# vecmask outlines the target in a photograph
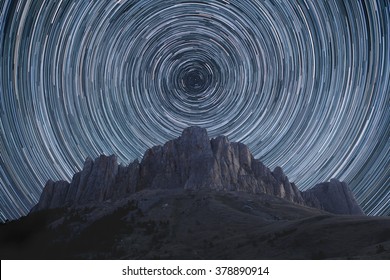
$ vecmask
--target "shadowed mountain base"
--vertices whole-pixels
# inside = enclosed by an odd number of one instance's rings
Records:
[[[277,197],[264,194],[254,195],[243,192],[228,192],[208,190],[160,189],[139,191],[126,199],[71,208],[62,208],[41,211],[20,219],[0,226],[0,258],[5,259],[390,259],[390,218],[337,215],[330,214],[321,210],[299,205]]]
[[[0,226],[1,259],[210,259],[273,259],[390,258],[390,218],[365,217],[346,183],[333,179],[329,182],[319,184],[310,190],[301,193],[295,184],[289,181],[282,168],[277,167],[272,171],[252,155],[244,144],[231,142],[222,136],[210,140],[205,129],[197,127],[191,127],[184,130],[181,136],[164,144],[147,150],[141,162],[135,161],[126,166],[119,165],[115,156],[100,156],[97,160],[87,159],[82,170],[74,175],[71,181],[47,182],[38,203],[27,217]]]

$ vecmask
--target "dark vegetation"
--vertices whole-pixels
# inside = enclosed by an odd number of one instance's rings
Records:
[[[255,196],[239,192],[223,192],[203,191],[193,192],[181,190],[149,190],[135,195],[124,201],[69,209],[65,208],[36,212],[18,220],[0,224],[0,255],[2,259],[357,259],[390,259],[390,219],[358,216],[344,216],[332,215],[317,209],[305,207],[277,198],[264,195]]]

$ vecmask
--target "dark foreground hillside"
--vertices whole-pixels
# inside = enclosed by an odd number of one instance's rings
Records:
[[[97,204],[91,204],[73,208],[63,208],[40,211],[29,215],[19,220],[0,225],[0,259],[390,259],[390,218],[340,215],[333,215],[321,210],[299,205],[277,197],[264,194],[255,195],[243,192],[228,192],[205,190],[163,189],[165,190],[146,190],[138,192],[125,199]]]

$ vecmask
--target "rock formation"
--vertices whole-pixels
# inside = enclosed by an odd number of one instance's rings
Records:
[[[169,141],[162,146],[156,146],[146,151],[141,162],[135,161],[128,166],[118,165],[116,156],[101,156],[94,161],[90,157],[86,160],[82,171],[74,175],[71,184],[63,181],[55,182],[48,180],[38,203],[31,211],[35,211],[50,208],[65,207],[118,199],[144,189],[164,189],[168,188],[203,189],[238,191],[248,192],[253,194],[264,193],[276,196],[298,204],[310,206],[339,214],[363,214],[359,206],[358,206],[346,184],[333,180],[329,183],[320,184],[311,190],[301,193],[294,184],[289,182],[281,167],[276,167],[273,172],[252,156],[247,146],[240,143],[230,143],[227,137],[221,136],[210,140],[205,129],[198,127],[190,127],[185,129],[179,138]]]
[[[309,190],[302,192],[303,197],[305,200],[306,205],[333,213],[338,214],[365,215],[361,209],[355,199],[352,193],[345,182],[341,182],[335,179],[331,179],[331,182],[321,183]]]

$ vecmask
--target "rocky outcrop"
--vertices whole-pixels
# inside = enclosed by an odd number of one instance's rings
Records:
[[[64,203],[67,193],[69,189],[69,183],[65,181],[61,181],[55,182],[51,180],[49,180],[46,184],[40,197],[38,204],[32,208],[31,212],[40,211],[40,210],[56,208],[62,207]]]
[[[254,193],[266,193],[274,195],[299,203],[304,203],[300,193],[296,187],[291,185],[281,168],[276,168],[273,173],[259,161],[254,159],[247,146],[240,143],[230,143],[227,137],[221,136],[210,141],[206,130],[198,127],[191,127],[184,130],[180,138],[167,142],[164,146],[153,147],[146,152],[140,166],[140,181],[137,189],[156,188],[170,188],[203,189],[244,191]]]
[[[326,191],[322,187],[312,191],[301,193],[295,185],[289,181],[282,168],[277,167],[272,171],[252,156],[247,146],[243,144],[230,142],[227,137],[221,136],[210,140],[205,129],[198,127],[190,127],[185,129],[179,138],[169,141],[162,146],[156,146],[146,151],[141,162],[135,161],[128,166],[118,165],[116,156],[101,156],[94,161],[90,157],[86,160],[82,171],[73,176],[71,183],[48,181],[44,189],[38,204],[33,211],[49,208],[53,208],[119,199],[138,191],[145,189],[167,189],[180,188],[197,190],[202,189],[207,189],[233,191],[240,191],[257,194],[264,193],[276,196],[298,204],[307,205],[331,212],[334,205],[336,211],[344,214],[349,213],[353,206],[353,202],[346,190],[342,191],[344,187],[335,191]],[[342,208],[344,198],[350,205],[346,208]],[[336,197],[339,193],[344,195],[341,197]],[[332,197],[326,198],[328,192]],[[333,190],[333,185],[328,188]]]
[[[302,195],[305,200],[306,205],[323,210],[336,214],[364,215],[362,210],[356,201],[353,194],[350,190],[345,182],[341,182],[332,178],[330,182],[321,183],[309,190],[302,192]]]
[[[117,174],[116,179],[114,184],[112,184],[110,188],[105,195],[106,199],[117,199],[121,198],[127,194],[131,194],[135,192],[139,179],[139,171],[140,165],[138,160],[136,160],[129,165],[125,166],[119,165]]]
[[[197,189],[211,187],[213,186],[212,170],[213,154],[208,136],[206,130],[198,127],[193,127],[185,129],[180,137],[174,140],[168,142],[163,146],[157,146],[147,150],[141,162],[140,171],[140,181],[137,189],[154,188],[178,188]]]
[[[136,173],[130,172],[123,177],[123,173],[124,166],[119,168],[116,156],[106,156],[102,155],[94,161],[90,158],[86,159],[82,171],[74,175],[70,184],[64,181],[54,182],[50,180],[46,183],[39,201],[37,205],[31,210],[34,211],[50,208],[55,208],[86,204],[94,202],[101,202],[115,197],[119,197],[121,194],[125,195],[132,186],[123,186],[127,180],[132,183],[132,178]],[[128,168],[132,169],[132,164]]]
[[[304,202],[299,191],[295,185],[290,184],[287,177],[279,166],[272,172],[258,160],[254,159],[247,146],[241,143],[230,143],[227,137],[222,136],[211,140],[211,144],[214,156],[212,172],[214,185],[216,189],[243,191],[254,193],[265,193],[277,196],[302,205]]]

